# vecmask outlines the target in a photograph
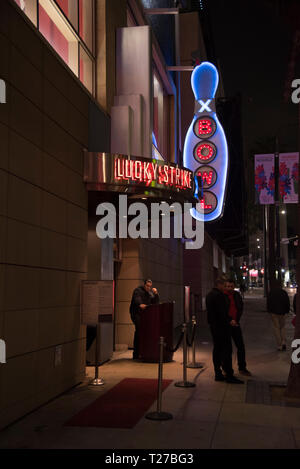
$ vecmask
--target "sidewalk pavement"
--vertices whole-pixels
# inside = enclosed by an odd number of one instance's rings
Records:
[[[93,377],[94,368],[87,368],[88,377],[85,382],[0,432],[0,448],[67,449],[236,449],[240,448],[261,449],[287,449],[300,448],[300,400],[293,403],[299,407],[290,407],[277,400],[277,405],[273,405],[268,383],[286,383],[290,366],[291,349],[290,345],[293,338],[293,327],[291,323],[291,317],[287,317],[287,352],[278,352],[273,334],[270,317],[265,310],[265,300],[262,296],[262,291],[257,290],[245,295],[245,312],[241,322],[247,353],[247,367],[254,374],[249,378],[242,377],[244,384],[229,384],[215,381],[211,358],[212,344],[208,329],[204,327],[198,328],[196,360],[205,364],[203,369],[188,369],[188,380],[196,383],[196,388],[180,388],[174,386],[174,382],[182,380],[182,350],[175,352],[173,362],[164,364],[163,377],[174,381],[163,393],[162,410],[173,414],[173,419],[168,421],[152,421],[142,418],[133,429],[66,427],[62,426],[67,420],[114,386],[124,378],[157,378],[158,364],[142,363],[131,360],[132,351],[114,354],[113,360],[99,368],[99,374],[105,381],[105,385],[100,387],[88,386],[88,378]],[[233,364],[237,374],[236,354],[234,353]],[[149,410],[156,411],[156,401]]]

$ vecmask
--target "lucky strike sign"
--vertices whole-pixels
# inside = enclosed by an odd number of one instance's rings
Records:
[[[157,184],[165,186],[167,188],[177,188],[183,190],[188,189],[192,190],[193,173],[189,170],[161,162],[148,161],[136,159],[134,160],[121,157],[116,157],[114,163],[114,176],[116,181],[127,181],[135,183],[142,183],[147,186],[152,186]]]
[[[87,185],[87,191],[94,191],[122,192],[133,193],[140,193],[152,197],[162,198],[166,196],[182,202],[187,200],[193,203],[197,200],[194,196],[195,188],[195,179],[192,171],[184,167],[180,167],[176,164],[153,158],[145,158],[137,156],[92,152],[85,151],[84,156],[84,181]]]

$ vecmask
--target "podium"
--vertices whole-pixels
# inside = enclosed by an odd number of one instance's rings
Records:
[[[173,303],[163,303],[161,304],[155,304],[148,306],[142,311],[140,327],[140,342],[139,347],[141,359],[146,362],[159,362],[159,341],[160,337],[164,337],[166,345],[164,352],[163,362],[171,362],[174,354],[170,351],[173,347]]]

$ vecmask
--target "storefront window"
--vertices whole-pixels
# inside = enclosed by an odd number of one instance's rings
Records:
[[[55,0],[56,2],[75,29],[78,30],[78,5],[77,0]]]
[[[93,9],[93,0],[79,0],[79,34],[81,38],[85,43],[92,53],[94,48],[93,45],[93,18],[94,14]]]
[[[69,66],[74,73],[78,76],[78,43],[76,37],[50,2],[46,0],[40,0],[39,7],[39,27],[40,31],[59,55]]]
[[[37,23],[37,1],[35,0],[14,0],[21,9],[35,25],[36,27]]]

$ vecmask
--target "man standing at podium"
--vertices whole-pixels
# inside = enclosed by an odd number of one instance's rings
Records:
[[[141,317],[141,313],[146,307],[150,305],[159,303],[159,297],[158,292],[156,288],[152,288],[152,280],[147,279],[142,286],[136,288],[133,292],[130,307],[130,315],[135,327],[134,342],[133,359],[139,359],[139,338]]]

